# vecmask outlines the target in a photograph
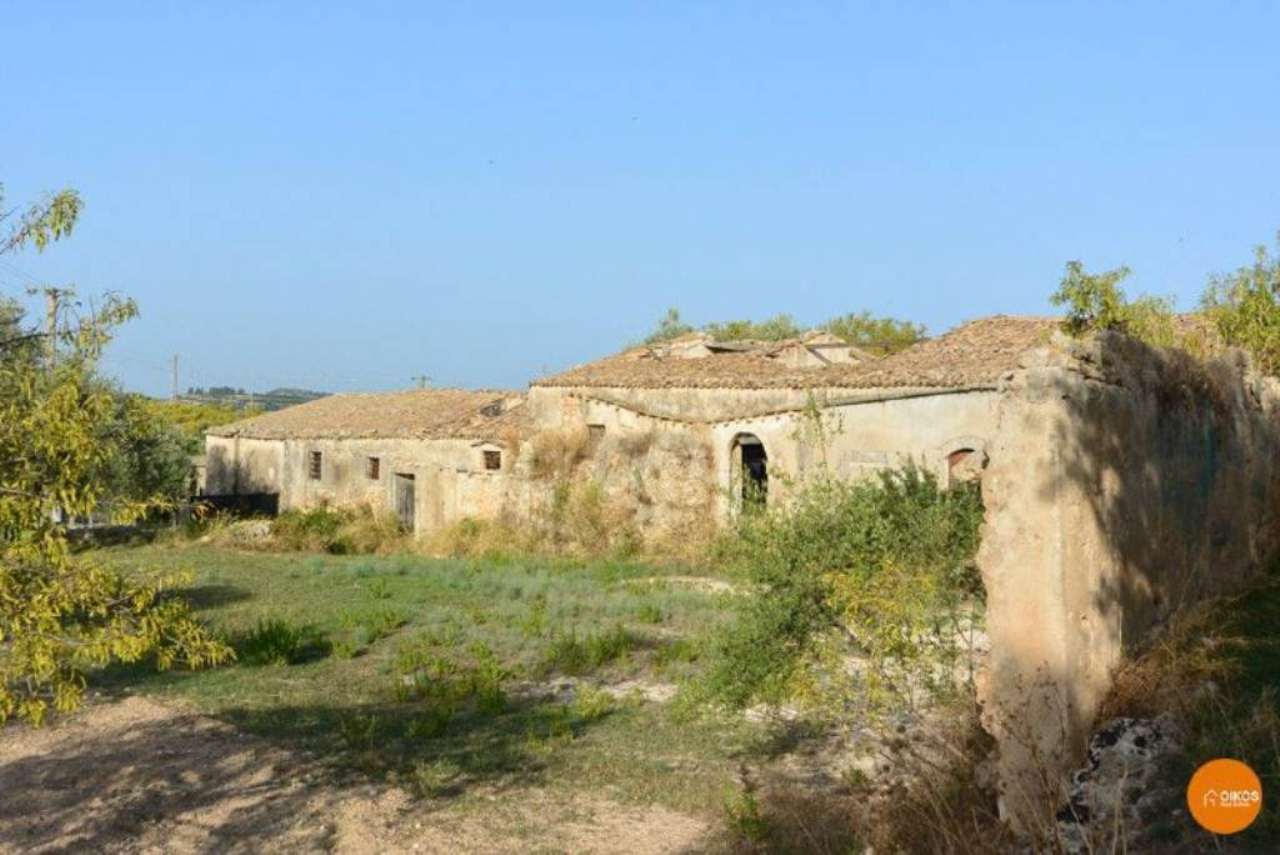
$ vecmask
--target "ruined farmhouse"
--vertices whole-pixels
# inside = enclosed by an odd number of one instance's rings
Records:
[[[877,359],[825,333],[782,342],[718,343],[696,333],[655,346],[639,346],[534,382],[526,392],[425,390],[329,397],[212,430],[207,441],[207,489],[210,494],[277,493],[281,509],[364,502],[397,511],[407,528],[425,534],[468,518],[520,518],[534,511],[547,487],[545,449],[555,439],[577,445],[579,469],[613,495],[634,500],[638,526],[645,533],[669,531],[693,517],[726,519],[745,497],[774,504],[817,470],[851,479],[911,461],[948,482],[980,472],[995,424],[995,402],[1002,376],[1015,367],[1019,355],[1050,334],[1051,321],[998,317],[974,322],[888,358]]]
[[[1036,809],[1048,780],[1080,760],[1088,731],[1124,653],[1145,642],[1179,608],[1238,586],[1279,548],[1275,513],[1280,506],[1280,382],[1254,372],[1246,355],[1233,350],[1205,360],[1105,331],[1081,340],[1067,338],[1050,319],[991,316],[882,359],[822,335],[785,342],[721,344],[697,335],[633,349],[533,382],[526,392],[427,390],[327,398],[216,429],[207,437],[209,493],[269,492],[286,508],[363,501],[394,510],[416,532],[427,533],[468,517],[521,519],[552,501],[565,477],[588,481],[629,512],[629,522],[647,537],[677,536],[688,526],[727,518],[745,502],[780,503],[816,472],[851,479],[911,461],[936,473],[943,484],[980,477],[986,516],[978,559],[986,591],[990,650],[978,682],[984,725],[995,738],[1006,811],[1014,818]]]

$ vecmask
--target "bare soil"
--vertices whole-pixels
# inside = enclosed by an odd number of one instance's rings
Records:
[[[678,852],[699,850],[712,831],[704,820],[658,807],[635,807],[538,788],[497,791],[463,803],[423,801],[396,787],[338,775],[315,760],[244,734],[218,720],[138,696],[93,704],[76,714],[40,729],[12,725],[0,733],[0,852],[349,852]]]

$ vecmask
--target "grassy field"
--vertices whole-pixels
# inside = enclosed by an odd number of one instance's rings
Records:
[[[104,550],[99,554],[121,567],[191,570],[195,580],[183,593],[237,649],[238,664],[208,671],[158,673],[143,667],[116,668],[98,676],[92,689],[176,698],[248,732],[329,758],[339,770],[396,781],[428,798],[478,799],[512,786],[582,787],[620,801],[656,804],[702,814],[719,810],[740,761],[769,753],[776,737],[739,716],[716,720],[680,715],[680,703],[664,701],[676,684],[697,672],[704,635],[726,617],[724,584],[691,571],[612,562],[575,563],[533,559],[504,562],[242,552],[199,546],[150,546]]]

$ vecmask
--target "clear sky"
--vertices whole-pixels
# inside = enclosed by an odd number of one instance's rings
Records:
[[[925,322],[932,333],[985,313],[1043,313],[1066,260],[1136,269],[1129,287],[1194,303],[1209,273],[1238,267],[1280,227],[1280,3],[601,3],[145,3],[10,3],[0,15],[0,174],[11,206],[70,184],[87,200],[81,226],[68,244],[0,259],[0,290],[13,295],[31,278],[135,296],[143,314],[123,331],[108,362],[131,389],[166,393],[169,355],[181,353],[182,385],[301,386],[333,390],[398,388],[427,373],[435,385],[518,386],[537,374],[596,357],[642,336],[669,305],[694,322],[788,312],[804,323],[860,308]]]

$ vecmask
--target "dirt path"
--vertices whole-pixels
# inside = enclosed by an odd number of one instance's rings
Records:
[[[701,820],[657,807],[641,809],[532,789],[497,795],[485,806],[436,806],[411,799],[404,791],[383,785],[340,783],[313,762],[212,719],[136,697],[91,706],[66,721],[38,730],[13,725],[0,733],[0,852],[257,852],[261,851],[414,852],[679,852],[697,850],[709,829]]]

